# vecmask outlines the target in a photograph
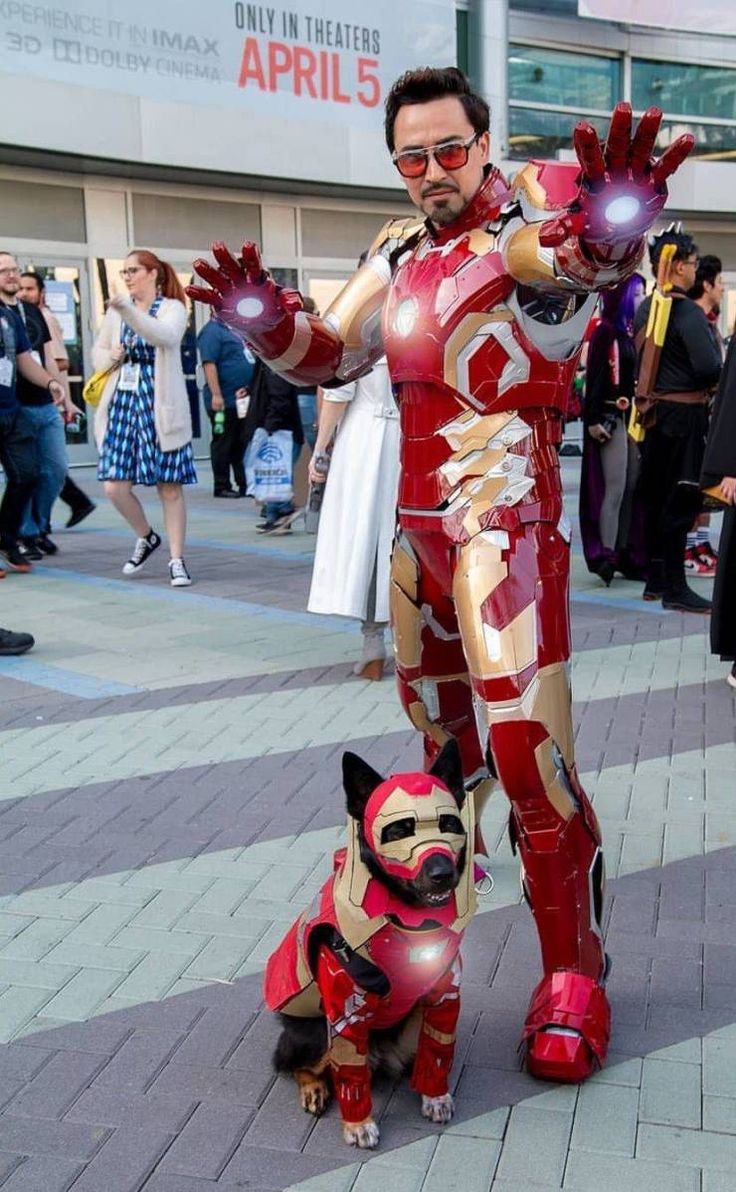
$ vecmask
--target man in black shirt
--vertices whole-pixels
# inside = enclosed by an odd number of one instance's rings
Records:
[[[16,571],[30,571],[30,563],[19,550],[18,533],[25,505],[32,492],[38,473],[37,451],[35,433],[25,410],[18,402],[16,391],[16,376],[22,376],[38,385],[46,386],[54,401],[63,401],[64,389],[34,359],[23,321],[14,308],[0,302],[0,460],[6,476],[5,490],[0,505],[0,578],[4,577],[4,566]],[[2,257],[0,253],[0,279],[3,275]]]
[[[720,376],[721,360],[703,310],[686,295],[695,280],[698,261],[697,247],[690,236],[680,231],[668,231],[655,238],[650,247],[651,268],[656,275],[662,250],[667,243],[676,246],[670,274],[673,303],[653,388],[656,422],[647,432],[642,446],[641,491],[645,506],[645,527],[650,572],[643,595],[645,600],[662,600],[663,608],[700,613],[710,613],[711,603],[693,591],[686,583],[684,561],[687,534],[700,510],[701,500],[699,481],[707,430],[707,401]],[[634,329],[639,345],[643,340],[651,299],[647,298],[640,306],[635,317]]]
[[[33,492],[25,507],[20,528],[21,550],[30,561],[56,552],[56,547],[48,537],[51,509],[65,480],[68,464],[63,417],[48,389],[33,383],[21,374],[17,383],[17,399],[27,413],[26,423],[33,429],[39,465],[38,476]],[[33,359],[56,379],[61,380],[49,347],[51,336],[48,326],[39,308],[18,298],[21,280],[16,261],[12,254],[0,252],[0,300],[19,315],[27,333]],[[63,385],[63,408],[73,408]]]

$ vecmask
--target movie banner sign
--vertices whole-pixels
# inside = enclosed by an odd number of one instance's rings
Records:
[[[421,64],[447,64],[455,61],[455,6],[453,0],[325,0],[296,0],[271,4],[229,0],[85,0],[61,4],[0,0],[0,43],[2,47],[2,71],[166,102],[237,108],[254,115],[278,115],[295,125],[304,120],[368,128],[380,124],[381,107],[391,81],[408,67]]]

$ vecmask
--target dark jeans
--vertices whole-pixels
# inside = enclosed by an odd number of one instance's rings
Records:
[[[663,561],[668,587],[685,580],[684,561],[687,534],[700,510],[702,502],[701,490],[695,477],[698,473],[693,465],[695,455],[702,463],[702,448],[697,441],[684,436],[666,435],[656,426],[647,432],[642,449],[641,493],[645,509],[645,528],[647,552],[650,564]]]
[[[39,472],[35,428],[20,407],[8,414],[0,413],[0,460],[6,476],[6,485],[0,508],[0,543],[5,546],[16,545],[25,508],[34,488]]]
[[[231,488],[230,473],[231,468],[236,487],[241,491],[245,491],[244,457],[247,444],[245,429],[247,419],[237,417],[237,411],[233,408],[226,408],[223,432],[218,435],[212,435],[210,450],[215,492],[227,490]],[[214,416],[212,412],[207,411],[211,424],[214,430]]]
[[[73,480],[68,473],[58,498],[68,505],[74,513],[86,508],[93,503],[87,495]]]

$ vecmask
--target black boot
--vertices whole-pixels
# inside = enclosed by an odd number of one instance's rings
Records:
[[[659,600],[663,597],[666,587],[664,560],[650,560],[647,581],[642,596],[643,601],[655,601]]]
[[[712,608],[711,601],[699,595],[689,587],[686,581],[683,570],[667,571],[666,578],[666,587],[662,597],[662,607],[666,610],[688,612],[704,615],[710,613]]]

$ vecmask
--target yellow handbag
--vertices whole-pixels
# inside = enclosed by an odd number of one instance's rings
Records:
[[[116,363],[106,369],[97,371],[87,380],[83,388],[82,395],[85,402],[88,406],[94,407],[98,406],[102,398],[109,377],[120,368],[120,363]]]

